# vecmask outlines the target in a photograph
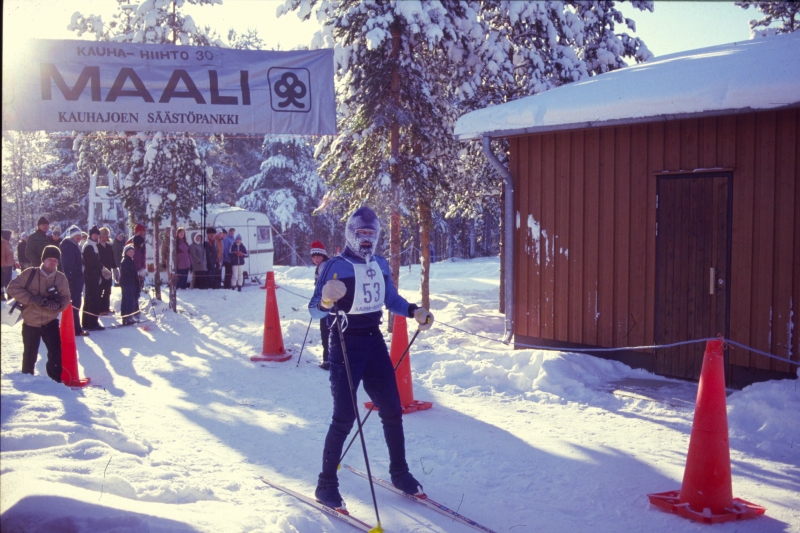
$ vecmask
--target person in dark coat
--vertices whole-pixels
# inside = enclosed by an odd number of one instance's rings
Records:
[[[311,258],[316,267],[315,274],[315,285],[319,277],[319,275],[324,263],[329,260],[329,257],[323,243],[318,240],[311,243]],[[330,370],[329,355],[329,330],[327,317],[320,319],[319,323],[321,338],[323,349],[323,361],[319,366],[325,370]]]
[[[138,317],[138,301],[136,294],[139,283],[138,274],[134,262],[135,249],[133,245],[126,245],[123,249],[123,257],[120,264],[119,284],[122,290],[121,313],[123,325],[128,325],[134,323]]]
[[[135,292],[135,309],[139,311],[139,300],[147,273],[146,264],[146,258],[144,254],[144,238],[140,235],[135,235],[132,240],[132,244],[134,248],[133,262],[137,272],[138,282]]]
[[[53,244],[51,237],[47,235],[49,228],[49,220],[43,216],[37,222],[37,229],[28,239],[26,250],[26,255],[32,266],[38,267],[41,266],[41,256],[45,247]]]
[[[100,263],[103,267],[101,283],[101,315],[107,315],[115,313],[110,305],[110,298],[113,281],[112,277],[117,268],[112,243],[110,239],[110,230],[106,227],[100,228],[100,236],[98,244],[98,251]]]
[[[190,246],[190,252],[192,263],[192,275],[191,288],[201,289],[205,288],[206,262],[206,258],[203,245],[202,234],[199,232],[194,235],[194,241]]]
[[[22,232],[19,236],[19,241],[17,245],[17,259],[20,266],[20,270],[23,271],[31,266],[30,260],[27,257],[26,252],[28,237],[28,235]]]
[[[240,293],[244,280],[243,272],[244,272],[245,259],[250,256],[242,241],[241,235],[237,234],[229,251],[229,258],[232,268],[231,289],[236,288]]]
[[[81,240],[82,232],[77,226],[73,225],[67,229],[65,237],[60,244],[61,256],[60,270],[64,272],[68,282],[71,296],[75,332],[76,336],[88,336],[88,332],[84,331],[81,326],[80,317],[80,310],[82,303],[84,284],[83,263],[82,254],[79,242]]]
[[[212,226],[206,229],[207,238],[204,244],[204,248],[206,259],[206,265],[205,288],[220,288],[214,286],[214,280],[218,279],[219,267],[219,261],[216,240],[216,231]]]
[[[116,233],[116,235],[112,243],[112,248],[114,256],[116,268],[119,269],[122,261],[125,244],[126,236],[123,232]],[[119,273],[118,269],[115,273],[115,280],[118,284],[118,277]]]
[[[363,379],[364,389],[377,407],[389,453],[389,471],[393,485],[408,495],[422,495],[422,487],[410,472],[406,460],[402,410],[394,369],[380,326],[384,306],[396,314],[415,319],[422,331],[430,329],[434,316],[426,309],[410,303],[400,296],[392,281],[390,268],[385,258],[374,255],[380,233],[380,223],[373,210],[363,207],[353,213],[345,226],[346,248],[342,253],[326,262],[317,281],[314,294],[308,305],[312,318],[327,318],[330,329],[330,378],[333,407],[332,419],[325,439],[322,468],[315,493],[316,499],[324,505],[334,508],[345,507],[338,489],[337,471],[344,444],[356,418],[352,396]],[[347,328],[341,328],[338,317],[331,310],[344,312],[347,320]]]
[[[89,237],[83,247],[82,253],[84,269],[85,291],[85,300],[82,315],[82,328],[89,331],[96,331],[105,329],[99,321],[99,316],[102,309],[101,299],[103,272],[103,267],[100,261],[98,243],[101,232],[97,226],[93,226],[89,231]]]

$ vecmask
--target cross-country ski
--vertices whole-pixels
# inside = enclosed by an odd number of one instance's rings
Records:
[[[482,525],[450,508],[431,499],[427,495],[420,497],[408,494],[398,489],[389,482],[376,476],[372,476],[373,482],[382,487],[409,500],[413,501],[442,514],[458,522],[485,533],[496,533],[495,531]],[[364,472],[344,463],[343,467],[353,473],[365,479],[368,479],[366,472]]]

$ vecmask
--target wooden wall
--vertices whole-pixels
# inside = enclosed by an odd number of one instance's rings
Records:
[[[515,178],[515,200],[518,216],[515,244],[515,333],[519,336],[606,347],[630,347],[654,343],[656,186],[658,174],[717,169],[732,170],[733,199],[729,335],[735,341],[800,362],[800,108],[784,110],[537,134],[511,138],[511,171]],[[730,350],[731,365],[792,373],[797,367],[740,349]]]

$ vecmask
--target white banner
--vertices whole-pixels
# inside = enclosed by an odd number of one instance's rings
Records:
[[[332,50],[296,51],[250,51],[219,48],[81,41],[77,40],[34,40],[18,54],[3,53],[2,129],[30,131],[157,131],[180,132],[325,135],[336,133],[336,124]]]

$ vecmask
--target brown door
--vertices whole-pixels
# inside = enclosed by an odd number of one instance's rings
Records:
[[[730,232],[731,176],[728,172],[699,175],[674,175],[658,177],[655,344],[667,344],[728,334],[728,296]],[[656,350],[656,370],[659,374],[698,380],[701,370],[705,344],[697,343]],[[728,372],[726,353],[726,377]]]

